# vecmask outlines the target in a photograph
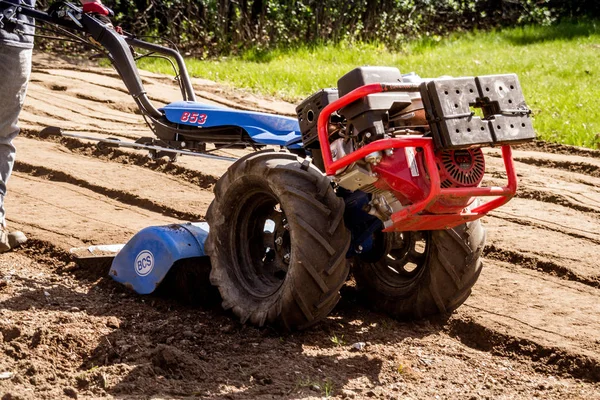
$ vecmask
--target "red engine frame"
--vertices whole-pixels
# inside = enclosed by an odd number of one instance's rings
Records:
[[[428,173],[430,182],[429,191],[425,198],[405,207],[391,216],[392,224],[386,227],[383,231],[410,231],[448,229],[463,223],[481,218],[490,211],[505,204],[515,195],[517,188],[517,178],[513,163],[511,146],[507,145],[502,146],[502,155],[508,179],[507,185],[503,187],[482,187],[440,188],[440,177],[436,163],[433,139],[428,137],[412,136],[377,140],[353,152],[334,162],[332,157],[327,128],[330,116],[334,112],[353,102],[370,94],[385,92],[404,91],[414,92],[419,90],[419,84],[396,84],[376,83],[362,86],[326,106],[321,112],[318,119],[318,135],[326,174],[330,176],[371,153],[388,149],[394,149],[410,147],[422,148],[424,156],[424,163]],[[432,214],[425,210],[442,198],[448,199],[479,197],[495,196],[496,198],[467,212],[443,212]]]

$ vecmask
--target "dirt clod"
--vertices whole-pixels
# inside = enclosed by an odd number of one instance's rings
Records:
[[[77,391],[73,388],[71,387],[66,387],[63,389],[63,393],[67,396],[74,399],[77,399],[78,397]]]
[[[190,355],[173,346],[161,344],[159,344],[156,349],[151,352],[151,356],[153,365],[164,370],[177,369],[187,366],[191,366],[195,364],[194,358]]]
[[[6,327],[0,328],[0,332],[2,333],[2,337],[5,342],[10,342],[16,339],[20,336],[21,336],[21,330],[19,327],[15,326],[10,326]]]
[[[119,329],[121,324],[120,320],[116,317],[112,316],[107,319],[106,324],[107,327],[115,329]]]

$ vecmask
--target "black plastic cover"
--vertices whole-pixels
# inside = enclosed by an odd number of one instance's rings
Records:
[[[332,102],[338,99],[338,89],[322,89],[304,100],[301,104],[297,106],[296,111],[302,136],[302,140],[304,147],[310,147],[310,145],[316,143],[318,139],[317,122],[322,109]]]
[[[380,93],[368,95],[348,105],[339,111],[354,127],[359,132],[371,132],[370,138],[375,139],[381,137],[384,133],[384,115],[394,106],[404,106],[411,105],[410,97],[401,93]],[[349,93],[356,88],[369,84],[376,83],[395,83],[402,82],[402,76],[399,70],[393,67],[364,66],[355,69],[342,76],[338,81],[338,88],[340,97]]]
[[[338,80],[337,84],[340,97],[345,95],[357,88],[368,84],[385,82],[386,83],[402,82],[402,76],[399,69],[392,67],[364,66],[355,69],[347,73]]]

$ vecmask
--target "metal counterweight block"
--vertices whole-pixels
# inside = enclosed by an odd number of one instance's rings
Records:
[[[435,79],[423,85],[421,90],[428,117],[439,148],[463,148],[475,146],[498,145],[517,143],[535,138],[530,116],[530,111],[527,107],[516,74],[475,77]],[[472,108],[480,108],[483,114],[483,118],[476,115]]]
[[[474,144],[488,145],[493,143],[493,139],[488,122],[472,114],[470,105],[475,105],[479,97],[477,85],[473,77],[461,78],[437,79],[427,83],[427,90],[431,100],[431,104],[436,121],[436,126],[441,137],[442,147],[468,147]]]
[[[498,144],[507,144],[535,139],[535,135],[530,116],[531,112],[527,106],[516,74],[508,74],[506,75],[494,75],[478,77],[476,79],[477,84],[480,95],[484,102],[487,106],[482,107],[486,118],[489,119],[491,130],[494,137],[494,142]]]

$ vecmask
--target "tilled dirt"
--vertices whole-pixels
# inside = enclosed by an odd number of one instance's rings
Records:
[[[114,149],[99,150],[88,142],[75,139],[38,139],[37,134],[44,126],[59,126],[66,130],[126,140],[151,135],[113,70],[67,63],[44,55],[36,57],[26,108],[20,120],[25,132],[16,140],[18,155],[7,198],[8,222],[12,228],[22,230],[31,238],[24,249],[0,255],[0,398],[229,398],[233,399],[338,397],[343,398],[600,398],[600,152],[538,142],[514,150],[520,182],[519,196],[484,219],[488,233],[483,272],[468,301],[451,316],[416,322],[397,321],[368,310],[351,282],[342,290],[342,300],[329,318],[311,329],[290,335],[241,325],[228,313],[222,312],[215,292],[199,284],[201,296],[186,296],[169,290],[169,281],[158,295],[139,296],[107,278],[107,262],[75,263],[68,252],[73,247],[124,242],[144,226],[202,219],[212,199],[212,187],[229,163],[182,156],[175,165],[164,160],[150,161],[143,153]],[[294,105],[264,99],[206,81],[194,80],[201,101],[293,115]],[[161,105],[179,98],[176,86],[166,77],[144,73],[143,80],[152,99]],[[488,150],[486,183],[501,184],[505,175],[497,150]],[[200,263],[194,278],[205,283],[208,266]],[[183,265],[177,268],[180,278],[191,270]],[[367,343],[361,351],[352,348],[357,342]]]

